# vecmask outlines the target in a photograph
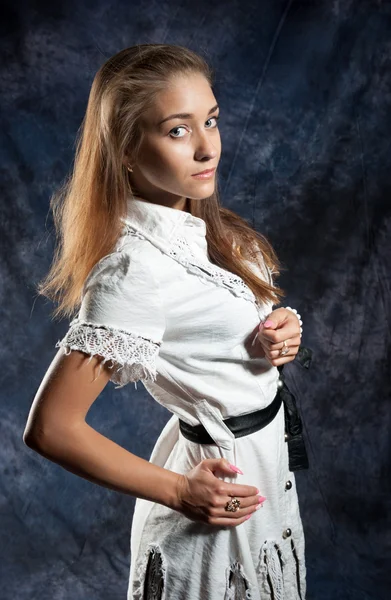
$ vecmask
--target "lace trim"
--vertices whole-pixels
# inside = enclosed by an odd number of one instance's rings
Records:
[[[283,600],[284,596],[284,589],[283,568],[286,562],[277,543],[267,539],[262,546],[260,551],[258,567],[257,568],[257,574],[261,591],[274,600]]]
[[[124,330],[104,325],[82,321],[77,317],[72,321],[64,338],[56,343],[55,348],[63,347],[67,356],[73,350],[79,350],[91,355],[89,363],[94,355],[101,355],[104,359],[100,364],[99,375],[101,371],[101,366],[110,360],[114,362],[107,366],[111,369],[115,368],[110,380],[118,385],[115,389],[122,387],[129,382],[134,382],[141,380],[156,381],[156,359],[161,343],[136,335]]]
[[[249,583],[244,573],[242,565],[236,560],[226,571],[226,588],[224,600],[251,600],[253,596],[251,593]]]
[[[237,296],[250,301],[256,305],[259,312],[266,316],[270,311],[270,305],[260,304],[252,291],[240,277],[222,268],[207,261],[202,261],[197,255],[196,257],[186,239],[179,237],[171,244],[171,248],[165,253],[168,255],[186,268],[190,272],[206,280],[211,281],[217,285],[227,288],[230,292]],[[142,233],[127,223],[124,228],[127,234],[142,239],[147,239]]]

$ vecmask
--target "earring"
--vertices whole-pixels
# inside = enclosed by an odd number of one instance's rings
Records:
[[[127,169],[129,172],[133,172],[133,170],[129,165],[128,163],[127,168]]]

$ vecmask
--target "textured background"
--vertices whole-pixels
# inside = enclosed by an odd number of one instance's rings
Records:
[[[162,42],[184,45],[203,53],[218,72],[214,92],[221,106],[222,155],[219,178],[223,204],[238,212],[271,240],[286,268],[278,282],[288,292],[284,304],[296,307],[303,317],[303,344],[313,349],[313,363],[308,371],[293,362],[285,369],[302,410],[311,469],[296,474],[307,548],[308,600],[384,600],[390,588],[390,465],[390,268],[391,2],[265,0],[261,1],[161,0],[157,2],[92,0],[40,2],[6,2],[2,19],[1,118],[1,355],[0,456],[1,484],[0,571],[2,600],[123,600],[126,594],[129,563],[129,535],[134,499],[80,479],[23,446],[22,436],[31,402],[68,324],[50,321],[51,304],[36,296],[35,285],[50,267],[54,241],[52,222],[48,211],[50,194],[65,176],[72,160],[75,136],[84,112],[93,75],[106,58],[123,48],[137,43]],[[89,423],[127,449],[147,458],[169,413],[147,395],[142,385],[116,390],[109,384],[89,412]]]

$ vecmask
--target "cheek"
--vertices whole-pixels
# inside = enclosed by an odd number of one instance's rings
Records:
[[[183,143],[170,143],[170,140],[163,141],[146,143],[140,153],[140,167],[147,173],[151,175],[164,175],[169,177],[172,174],[178,174],[185,170],[186,163],[182,160],[188,156],[189,148]]]

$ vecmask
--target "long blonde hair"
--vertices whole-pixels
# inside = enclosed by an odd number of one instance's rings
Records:
[[[140,116],[153,102],[157,94],[164,89],[170,76],[180,73],[202,73],[212,87],[214,73],[203,58],[186,47],[163,44],[141,44],[123,50],[106,61],[96,74],[90,92],[86,113],[78,135],[73,169],[62,186],[52,197],[50,202],[57,236],[57,245],[49,273],[37,286],[38,293],[59,304],[53,312],[54,317],[72,317],[80,306],[83,283],[93,266],[104,256],[112,252],[122,229],[121,217],[126,216],[128,199],[133,193],[123,158],[127,155],[132,165],[136,160],[143,137]],[[280,273],[281,266],[271,245],[263,235],[255,231],[247,222],[234,212],[220,205],[217,184],[214,193],[206,200],[188,199],[190,213],[206,221],[206,234],[209,258],[212,262],[240,276],[260,301],[277,303],[284,293],[275,283],[270,284],[253,272],[246,261],[265,266],[276,276]]]

